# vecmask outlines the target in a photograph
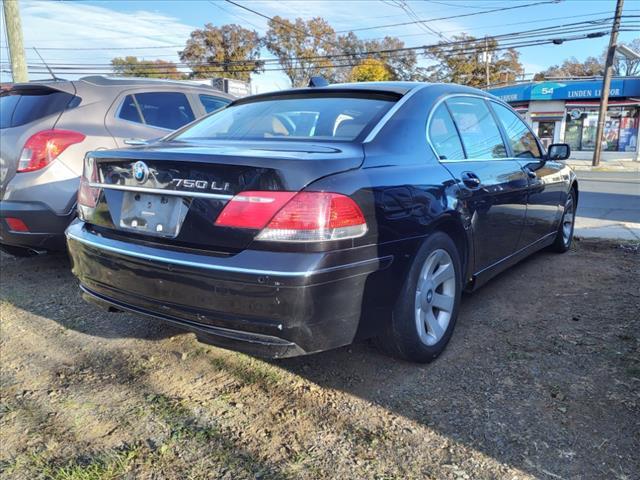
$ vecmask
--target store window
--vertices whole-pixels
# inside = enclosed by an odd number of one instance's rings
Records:
[[[612,107],[608,109],[604,127],[602,148],[606,151],[633,152],[637,150],[639,111],[638,107]],[[567,111],[564,142],[569,144],[572,150],[581,151],[593,151],[595,147],[595,142],[598,118],[598,110],[594,108],[576,108]]]

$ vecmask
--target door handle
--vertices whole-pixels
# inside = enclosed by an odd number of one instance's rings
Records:
[[[466,171],[461,173],[461,178],[462,182],[467,188],[472,189],[478,189],[481,185],[481,181],[479,177],[475,173]]]

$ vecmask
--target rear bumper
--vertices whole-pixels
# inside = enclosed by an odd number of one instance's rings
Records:
[[[73,272],[79,278],[86,298],[96,303],[152,316],[178,325],[195,333],[201,341],[266,357],[282,357],[306,354],[338,347],[353,342],[360,321],[365,283],[369,275],[390,265],[392,257],[378,258],[376,246],[329,252],[298,253],[246,250],[233,256],[221,256],[187,253],[129,243],[103,237],[86,229],[83,222],[76,221],[67,230],[68,245],[73,264]]]
[[[10,201],[0,201],[0,244],[31,248],[37,250],[65,250],[65,244],[64,231],[75,216],[75,207],[66,215],[58,215],[42,202]],[[18,218],[24,222],[28,228],[29,232],[12,232],[4,219],[8,217]]]

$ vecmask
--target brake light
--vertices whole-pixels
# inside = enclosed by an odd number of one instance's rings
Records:
[[[42,169],[54,160],[67,148],[71,145],[82,142],[86,137],[84,134],[78,132],[66,130],[57,130],[44,130],[33,135],[27,140],[21,153],[18,165],[17,172],[28,172]]]
[[[215,222],[218,226],[253,229],[263,229],[273,217],[292,197],[296,195],[296,192],[270,191],[247,191],[235,196],[225,207]]]
[[[96,208],[100,192],[100,188],[92,187],[91,183],[98,183],[98,176],[97,163],[93,157],[87,156],[85,158],[82,176],[80,180],[80,184],[77,201],[78,203],[80,216],[83,217],[82,207]]]
[[[366,221],[359,207],[350,197],[336,193],[318,192],[242,192],[231,200],[217,219],[216,225],[240,228],[262,229],[255,240],[290,242],[312,242],[356,238],[364,235],[367,231]]]
[[[6,217],[5,220],[8,225],[10,230],[16,232],[28,232],[29,230],[27,226],[24,222],[24,221],[18,218],[12,217]]]

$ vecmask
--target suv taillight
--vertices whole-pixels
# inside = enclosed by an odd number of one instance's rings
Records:
[[[256,236],[256,240],[287,242],[315,242],[356,238],[364,235],[367,231],[366,221],[359,207],[350,197],[336,193],[318,192],[283,192],[256,191],[252,192],[243,192],[235,196],[225,207],[216,221],[216,225],[239,228],[260,229],[260,233]]]
[[[92,187],[90,183],[98,183],[98,174],[97,163],[93,157],[85,156],[83,172],[80,181],[80,186],[78,192],[77,202],[78,202],[80,216],[83,217],[81,207],[95,208],[97,204],[100,192],[100,188]]]
[[[66,130],[45,130],[32,135],[26,142],[21,153],[18,165],[17,172],[28,172],[42,169],[54,160],[67,148],[71,145],[82,142],[86,137],[84,134],[78,132]]]

